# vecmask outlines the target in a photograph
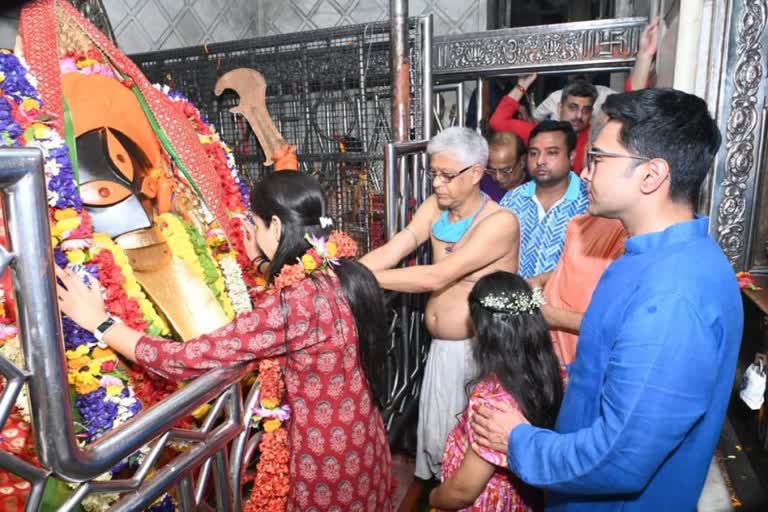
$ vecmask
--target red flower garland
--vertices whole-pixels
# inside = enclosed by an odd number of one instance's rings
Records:
[[[140,308],[138,302],[128,296],[123,288],[125,279],[111,252],[107,250],[103,250],[93,257],[92,262],[98,265],[98,278],[101,285],[105,288],[106,296],[105,305],[110,313],[121,318],[130,328],[143,332],[148,325],[144,318]],[[150,407],[179,389],[176,384],[152,374],[147,370],[139,366],[133,366],[128,372],[133,384],[135,394],[144,407]],[[184,418],[176,426],[180,428],[192,428],[194,424],[191,418]]]
[[[289,462],[290,457],[287,432],[285,426],[271,432],[264,430],[259,446],[260,454],[255,477],[248,478],[243,480],[254,479],[254,486],[249,499],[244,508],[244,512],[282,512],[286,509],[288,493],[290,489]],[[260,402],[271,404],[278,404],[282,402],[285,386],[282,377],[281,367],[278,359],[264,359],[259,365],[259,372],[256,380],[260,386]]]

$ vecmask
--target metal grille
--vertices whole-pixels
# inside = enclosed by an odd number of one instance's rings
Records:
[[[384,243],[383,222],[383,145],[391,140],[390,105],[389,23],[376,23],[253,39],[244,41],[141,54],[131,56],[151,81],[167,85],[186,94],[218,129],[223,139],[232,147],[242,174],[250,179],[257,179],[269,169],[262,165],[264,154],[245,119],[227,110],[239,102],[238,96],[230,91],[218,98],[212,94],[217,77],[235,68],[248,67],[261,72],[267,81],[267,105],[275,124],[287,142],[297,146],[301,169],[319,177],[326,194],[330,216],[367,251]],[[418,19],[408,21],[410,30],[412,101],[412,124],[415,133],[420,133],[420,97],[412,92],[420,90],[420,40]]]

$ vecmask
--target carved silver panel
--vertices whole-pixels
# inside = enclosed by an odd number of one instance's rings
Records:
[[[757,218],[755,195],[760,172],[765,125],[764,101],[766,90],[765,82],[766,68],[766,23],[768,19],[768,0],[734,0],[731,5],[726,55],[725,73],[721,76],[720,101],[721,111],[718,117],[724,142],[716,162],[710,232],[716,238],[736,270],[748,270],[753,228]]]
[[[455,77],[464,75],[485,76],[512,71],[563,71],[584,68],[607,70],[616,70],[630,68],[636,56],[641,32],[647,22],[647,18],[625,18],[520,28],[502,29],[462,35],[435,37],[433,48],[433,73],[436,78]]]

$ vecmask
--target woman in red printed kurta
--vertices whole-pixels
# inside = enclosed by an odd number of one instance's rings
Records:
[[[291,489],[288,498],[287,511],[364,511],[375,512],[391,510],[391,459],[381,416],[375,405],[363,363],[370,359],[385,335],[384,308],[373,275],[356,262],[343,260],[274,293],[265,293],[258,298],[253,311],[241,314],[231,323],[209,334],[182,343],[143,335],[121,324],[109,328],[102,339],[115,350],[171,380],[183,380],[198,376],[211,369],[261,358],[282,356],[288,401],[292,415],[289,425]],[[274,173],[258,184],[253,192],[256,221],[256,242],[271,259],[269,278],[271,282],[282,267],[307,250],[306,243],[286,252],[285,245],[297,240],[294,230],[318,235],[328,230],[319,219],[324,211],[319,183],[303,173]],[[59,291],[61,310],[86,329],[95,330],[105,317],[101,296],[86,287],[71,273],[59,270],[57,274],[64,286]]]

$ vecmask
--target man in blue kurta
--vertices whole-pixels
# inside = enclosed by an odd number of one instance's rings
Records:
[[[589,185],[591,213],[621,220],[630,234],[624,255],[611,265],[601,278],[581,325],[577,353],[554,432],[530,425],[519,413],[500,404],[479,409],[473,426],[479,444],[508,453],[509,468],[528,483],[548,490],[548,511],[695,511],[728,404],[743,327],[741,298],[731,267],[717,244],[708,235],[707,218],[694,216],[699,189],[720,145],[720,135],[703,99],[672,89],[649,89],[609,97],[603,108],[609,119],[589,153],[588,170],[583,176]]]
[[[587,186],[571,169],[574,160],[577,136],[568,122],[544,121],[531,130],[526,158],[528,171],[533,180],[507,192],[499,204],[513,211],[518,218],[520,227],[519,274],[525,277],[529,277],[553,270],[559,260],[565,241],[566,226],[572,217],[586,212],[588,204]]]

